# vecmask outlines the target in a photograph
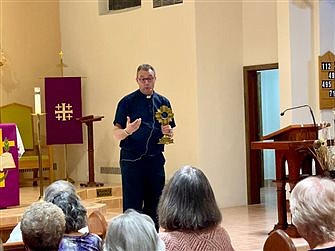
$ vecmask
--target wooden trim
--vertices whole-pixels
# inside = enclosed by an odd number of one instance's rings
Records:
[[[263,179],[261,161],[261,151],[251,150],[250,145],[252,141],[260,141],[260,116],[259,112],[260,108],[260,102],[258,92],[257,72],[263,70],[278,69],[278,63],[273,63],[269,64],[245,66],[243,68],[244,96],[245,118],[245,126],[246,162],[247,182],[248,204],[260,204],[260,189]]]

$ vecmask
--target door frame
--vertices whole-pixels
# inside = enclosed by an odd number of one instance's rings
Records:
[[[278,63],[270,63],[272,64],[267,64],[247,66],[243,67],[244,96],[245,114],[245,129],[246,151],[246,160],[247,182],[247,186],[248,204],[257,204],[261,203],[260,192],[263,182],[263,174],[262,155],[260,150],[251,150],[250,146],[252,141],[259,141],[261,136],[261,105],[259,85],[257,73],[258,71],[267,70],[278,69]]]

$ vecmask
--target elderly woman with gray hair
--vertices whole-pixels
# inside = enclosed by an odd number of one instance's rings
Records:
[[[314,177],[308,177],[301,181],[293,188],[290,199],[290,208],[292,216],[292,223],[296,226],[299,233],[308,243],[312,250],[335,251],[335,181],[327,178],[322,178],[312,176]]]
[[[153,220],[148,216],[144,214],[141,214],[134,210],[128,209],[122,214],[112,219],[112,221],[110,222],[105,240],[104,249],[106,251],[165,251],[165,246],[162,240],[158,237]]]
[[[50,201],[55,195],[56,194],[63,191],[67,191],[69,193],[76,195],[76,190],[74,186],[69,182],[64,180],[57,180],[49,185],[45,190],[44,193],[44,198],[42,198],[46,201]],[[21,222],[19,222],[12,231],[9,238],[6,242],[8,243],[15,242],[19,242],[23,241],[22,238],[22,234],[20,228]],[[87,227],[82,230],[84,231],[88,231]]]
[[[65,218],[63,213],[61,209],[55,205],[51,203],[42,201],[34,203],[29,207],[27,208],[22,217],[20,226],[22,233],[23,241],[28,250],[33,251],[57,251],[65,230]]]
[[[78,196],[72,193],[67,192],[63,191],[56,194],[50,198],[50,202],[56,205],[61,208],[65,216],[66,225],[65,233],[59,247],[59,251],[98,251],[102,250],[102,241],[100,237],[94,234],[90,233],[82,233],[78,231],[87,225],[87,211],[80,201]]]

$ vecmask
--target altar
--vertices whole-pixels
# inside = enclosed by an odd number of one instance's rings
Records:
[[[9,207],[19,205],[19,182],[18,159],[18,150],[17,129],[15,124],[7,123],[9,124],[0,124],[0,187],[0,209]]]

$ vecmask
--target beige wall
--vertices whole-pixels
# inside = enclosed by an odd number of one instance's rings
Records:
[[[165,95],[170,99],[175,116],[177,127],[175,133],[175,144],[166,146],[166,169],[168,178],[178,168],[186,164],[198,165],[198,144],[197,85],[195,72],[196,68],[195,52],[194,3],[188,3],[166,8],[153,9],[150,1],[142,1],[142,7],[131,11],[108,15],[98,16],[98,1],[76,2],[66,2],[62,1],[60,5],[62,48],[65,54],[63,59],[69,66],[66,70],[66,74],[76,73],[86,77],[83,82],[83,115],[93,114],[106,116],[101,122],[96,123],[94,129],[95,151],[96,181],[113,182],[119,181],[119,176],[108,175],[99,173],[99,166],[118,166],[119,154],[118,142],[113,139],[111,131],[117,103],[122,96],[138,88],[135,81],[136,69],[139,64],[147,62],[153,65],[157,72],[156,91]],[[81,180],[87,180],[87,164],[86,139],[84,145],[69,146],[69,155],[71,155],[69,162],[70,175]]]
[[[289,34],[289,6],[271,1],[266,3],[254,1],[186,1],[182,4],[153,9],[150,1],[142,1],[142,6],[129,11],[124,11],[106,15],[99,15],[99,1],[61,1],[59,15],[57,2],[43,2],[15,3],[1,1],[2,38],[4,51],[10,60],[7,66],[14,73],[1,76],[1,105],[14,101],[33,105],[33,86],[44,86],[37,76],[57,74],[58,53],[61,43],[64,54],[64,61],[68,66],[65,70],[65,75],[79,75],[84,77],[82,81],[83,115],[93,114],[106,116],[102,121],[96,123],[94,129],[96,180],[108,183],[120,181],[120,176],[100,174],[100,166],[118,166],[119,152],[118,142],[113,139],[111,132],[116,105],[122,96],[136,89],[135,72],[137,65],[146,62],[153,64],[157,71],[156,91],[165,95],[170,99],[176,120],[175,144],[166,146],[166,170],[168,179],[181,165],[190,164],[203,169],[211,182],[220,206],[225,207],[246,204],[246,186],[243,87],[242,70],[243,66],[279,62],[280,68],[281,98],[281,107],[289,105],[291,101]],[[87,142],[86,127],[84,127],[84,145],[69,145],[67,153],[70,176],[78,181],[87,181]],[[56,159],[61,168],[64,155],[62,146],[58,146]],[[2,68],[2,73],[9,69]]]
[[[167,162],[166,167],[168,178],[179,167],[186,164],[191,164],[203,169],[211,182],[220,206],[225,207],[246,204],[246,181],[242,68],[244,60],[247,64],[271,63],[276,62],[276,33],[275,4],[244,4],[240,1],[232,2],[223,1],[207,2],[186,1],[182,4],[161,8],[153,9],[150,2],[142,1],[143,7],[110,15],[99,16],[98,2],[86,2],[79,5],[74,2],[61,2],[61,25],[62,43],[69,74],[73,71],[87,77],[83,82],[84,114],[104,115],[105,119],[95,125],[95,166],[118,166],[119,143],[113,140],[111,133],[112,123],[117,102],[125,94],[137,88],[134,78],[136,66],[144,62],[152,63],[157,69],[158,78],[155,89],[170,98],[175,113],[177,125],[174,144],[166,147]],[[70,162],[71,175],[80,179],[87,179],[87,174],[82,170],[87,166],[86,145],[81,146],[70,146],[71,158]],[[96,173],[97,179],[106,182],[118,181],[118,177]],[[261,39],[264,25],[260,25],[265,19],[267,24],[266,40]],[[268,15],[259,16],[260,12]],[[248,30],[253,27],[253,34]]]
[[[22,23],[13,26],[22,32],[4,32],[11,35],[11,49],[6,45],[9,54],[16,64],[15,57],[23,69],[15,68],[19,75],[30,75],[30,80],[11,92],[7,91],[2,102],[7,103],[11,100],[25,100],[29,105],[33,105],[32,86],[43,86],[42,80],[36,85],[35,76],[57,74],[55,67],[59,59],[57,54],[61,46],[64,53],[64,61],[68,66],[64,71],[66,76],[77,75],[83,76],[82,83],[83,115],[102,115],[106,117],[94,126],[96,180],[108,183],[120,182],[120,176],[100,174],[100,166],[118,166],[119,152],[118,143],[112,137],[111,131],[116,105],[122,96],[136,89],[135,72],[137,65],[146,62],[153,64],[157,71],[156,91],[165,95],[170,99],[176,120],[175,144],[166,146],[166,169],[168,178],[182,165],[190,164],[203,169],[211,182],[220,206],[225,207],[246,204],[246,182],[242,66],[248,64],[272,63],[276,61],[276,38],[272,35],[276,32],[275,7],[270,4],[219,1],[202,2],[186,1],[182,4],[154,9],[149,1],[142,1],[141,8],[105,15],[99,15],[99,1],[87,1],[79,3],[74,1],[61,1],[59,16],[57,4],[43,3],[27,4],[28,12],[22,10],[22,2],[19,9],[12,5],[9,17],[4,19],[7,23],[21,10]],[[84,145],[67,145],[67,166],[71,177],[78,181],[87,181],[87,142],[86,127],[84,126]],[[56,159],[60,168],[64,168],[63,161],[65,157],[62,146],[56,146]],[[267,21],[265,40],[258,41],[264,28],[263,20]],[[19,44],[13,44],[16,39],[24,39],[28,42],[21,49]],[[22,57],[20,53],[32,53],[29,57]],[[260,18],[259,13],[269,13]],[[18,78],[27,81],[27,76]],[[60,18],[60,33],[58,24]]]
[[[236,206],[246,203],[246,181],[244,140],[244,121],[242,73],[242,5],[239,1],[233,2],[216,1],[211,3],[201,2],[196,3],[196,35],[197,55],[198,101],[199,111],[198,115],[199,125],[199,150],[200,166],[206,173],[214,189],[218,203],[222,207]]]
[[[243,22],[243,65],[245,66],[261,64],[274,63],[278,63],[277,28],[277,8],[276,1],[243,1],[243,14],[242,18]]]
[[[19,102],[33,107],[33,87],[37,86],[42,88],[42,93],[44,85],[41,77],[47,74],[56,74],[58,70],[56,66],[58,62],[58,54],[60,47],[59,12],[59,7],[56,1],[35,2],[33,1],[7,1],[1,0],[0,4],[1,12],[1,48],[7,60],[6,64],[1,69],[1,94],[0,105],[12,102]]]
[[[1,74],[0,83],[0,105],[4,105],[10,103],[15,102],[34,107],[33,87],[41,87],[41,93],[44,93],[44,81],[42,77],[48,75],[54,76],[59,74],[59,68],[55,67],[59,63],[60,37],[59,14],[59,6],[57,1],[10,1],[0,0],[0,47],[6,60],[4,66],[0,67]],[[42,126],[42,138],[45,138],[45,128]],[[57,150],[55,157],[61,160]],[[42,125],[46,123],[42,117]],[[42,104],[44,108],[44,100],[42,97]]]

